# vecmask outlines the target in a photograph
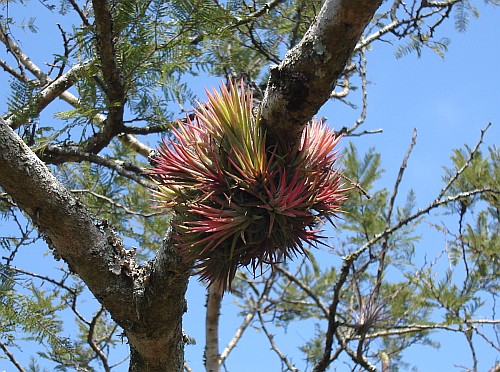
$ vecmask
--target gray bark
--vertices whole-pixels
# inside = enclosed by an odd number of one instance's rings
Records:
[[[72,270],[84,280],[94,295],[105,307],[117,323],[124,329],[131,347],[131,371],[183,371],[183,359],[182,316],[186,309],[184,294],[187,288],[189,269],[185,267],[166,241],[163,248],[154,260],[143,265],[138,264],[130,251],[125,250],[121,241],[105,221],[101,221],[90,213],[81,202],[64,187],[13,130],[0,117],[0,185],[29,217],[44,235],[55,256],[63,258]]]
[[[280,143],[289,144],[297,140],[304,126],[327,100],[330,96],[337,81],[341,74],[365,28],[382,1],[378,0],[326,0],[320,12],[298,45],[291,49],[279,65],[271,67],[271,72],[261,111],[262,119],[268,128],[268,142],[273,143]]]
[[[10,128],[4,120],[0,118],[0,185],[15,201],[45,236],[55,255],[63,258],[72,270],[84,280],[92,292],[126,333],[131,347],[130,371],[163,371],[174,372],[183,370],[182,314],[187,310],[184,297],[190,272],[166,241],[154,260],[140,266],[106,222],[98,219],[52,175],[50,171]],[[364,29],[382,0],[327,0],[316,20],[300,43],[288,53],[281,64],[272,68],[262,108],[262,117],[269,129],[268,141],[296,141],[302,128],[328,98]],[[119,132],[124,107],[119,105],[105,123],[98,141],[87,146],[97,152]],[[110,102],[123,103],[123,86],[115,65],[108,63],[107,85],[112,85],[115,80],[119,83],[109,95]],[[102,28],[99,41],[102,61],[107,54],[109,30]],[[106,2],[95,0],[94,4],[104,6],[98,13],[107,14]],[[112,19],[101,19],[104,26]]]

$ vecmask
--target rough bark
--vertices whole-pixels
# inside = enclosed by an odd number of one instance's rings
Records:
[[[72,270],[82,278],[96,297],[110,313],[113,319],[125,330],[131,347],[131,371],[183,371],[183,361],[182,316],[186,309],[184,294],[186,290],[189,271],[166,242],[154,260],[143,265],[136,262],[131,251],[125,250],[121,241],[105,221],[101,221],[91,214],[79,200],[73,195],[52,175],[50,171],[0,117],[0,185],[29,217],[44,235],[55,256],[63,258]]]
[[[89,213],[85,206],[61,184],[4,121],[0,118],[0,185],[15,201],[45,236],[56,257],[62,257],[73,271],[83,279],[95,296],[110,313],[114,320],[125,330],[131,349],[130,371],[163,371],[174,372],[183,370],[183,353],[182,316],[186,309],[184,297],[190,269],[179,260],[167,241],[154,260],[143,265],[136,263],[132,252],[126,250],[110,226]],[[381,2],[366,0],[327,0],[316,20],[300,43],[288,53],[281,64],[272,68],[262,109],[262,116],[269,129],[268,141],[296,141],[303,126],[318,110],[328,98],[366,25]],[[121,78],[112,47],[112,21],[107,1],[94,0],[99,52],[108,93],[108,98],[113,107],[96,141],[88,144],[88,152],[97,152],[118,134],[122,125],[124,96],[126,89]]]
[[[280,64],[271,68],[267,89],[262,104],[262,119],[268,128],[268,142],[273,143],[290,143],[296,141],[304,126],[327,100],[351,55],[366,26],[381,3],[381,0],[326,0],[320,12],[298,45],[291,49]]]

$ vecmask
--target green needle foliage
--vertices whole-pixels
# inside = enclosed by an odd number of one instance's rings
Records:
[[[327,358],[331,370],[411,370],[406,358],[416,344],[437,348],[444,331],[469,348],[468,370],[499,370],[497,304],[500,287],[500,152],[498,146],[467,146],[453,151],[435,200],[426,202],[411,188],[405,194],[396,187],[381,187],[395,176],[383,171],[383,156],[374,147],[362,153],[354,136],[350,143],[346,137],[365,134],[362,124],[370,111],[366,63],[378,40],[391,43],[397,58],[430,50],[443,57],[450,41],[438,36],[441,25],[450,21],[462,32],[478,14],[475,1],[383,1],[336,84],[331,98],[354,109],[363,107],[354,129],[342,128],[342,142],[327,122],[311,119],[296,148],[278,149],[268,143],[258,115],[271,71],[302,38],[319,13],[324,0],[150,0],[80,1],[66,0],[0,1],[0,58],[4,106],[2,115],[53,173],[93,215],[100,230],[122,239],[124,249],[146,273],[156,262],[147,261],[163,250],[165,237],[170,238],[185,265],[218,292],[231,289],[220,306],[206,311],[228,317],[234,307],[242,324],[225,350],[207,337],[207,344],[217,351],[219,367],[238,371],[242,363],[229,355],[247,333],[257,331],[259,351],[270,350],[283,370],[327,370],[319,368],[327,343],[333,348]],[[87,290],[84,282],[61,260],[57,250],[10,196],[0,189],[0,370],[122,371],[129,353],[125,334]],[[112,23],[107,25],[114,51],[102,56],[93,3],[108,3]],[[183,325],[188,340],[201,328],[197,310],[204,287],[191,282],[188,294],[188,317]],[[119,308],[133,308],[140,320],[151,298],[141,285],[134,289],[134,303],[119,304]],[[227,85],[211,92],[207,103],[201,104],[196,88],[224,80]],[[187,346],[186,369],[198,370],[203,356]],[[119,88],[111,83],[104,62],[115,64]],[[46,94],[64,78],[68,78],[66,87],[49,100]],[[221,318],[221,335],[234,331],[234,322]],[[51,42],[30,50],[31,41],[40,35]],[[38,27],[42,16],[53,22],[54,28]],[[150,151],[159,145],[159,157],[146,160]],[[331,235],[325,224],[330,218],[336,225]],[[370,138],[381,151],[380,137],[371,134]],[[34,347],[30,363],[23,356]],[[292,346],[295,334],[300,334],[301,340]],[[203,346],[204,338],[196,333],[197,342]],[[119,113],[112,122],[110,112]],[[69,69],[80,66],[68,77]]]

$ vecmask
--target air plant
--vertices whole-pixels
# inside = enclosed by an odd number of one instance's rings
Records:
[[[192,264],[202,280],[218,287],[222,292],[229,288],[238,268],[242,266],[248,267],[255,276],[266,265],[272,265],[305,252],[305,246],[320,242],[319,227],[323,220],[338,216],[342,200],[346,198],[339,171],[334,165],[338,157],[335,148],[340,138],[319,121],[314,119],[305,126],[299,143],[286,149],[266,145],[266,135],[260,121],[259,113],[254,110],[252,92],[241,85],[230,83],[229,87],[223,86],[220,91],[207,92],[209,102],[199,105],[192,120],[188,117],[172,130],[173,138],[160,144],[154,167],[150,172],[158,185],[158,190],[154,192],[159,206],[171,209],[177,217],[172,220],[174,241],[186,263]]]

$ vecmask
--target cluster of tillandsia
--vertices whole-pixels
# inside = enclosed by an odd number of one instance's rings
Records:
[[[252,93],[243,86],[231,83],[229,87],[223,86],[220,91],[208,92],[208,102],[197,109],[193,119],[189,118],[172,130],[174,139],[161,143],[151,172],[158,185],[158,190],[154,192],[159,206],[172,209],[178,217],[173,220],[173,238],[186,262],[194,262],[194,267],[200,278],[224,291],[229,288],[238,268],[245,265],[255,274],[265,264],[273,264],[304,252],[305,245],[319,242],[319,224],[325,219],[331,220],[340,210],[340,204],[346,197],[335,161],[338,157],[335,148],[340,138],[320,122],[313,120],[304,128],[299,144],[279,153],[276,146],[266,146],[265,130],[261,126],[258,113],[253,110]]]

